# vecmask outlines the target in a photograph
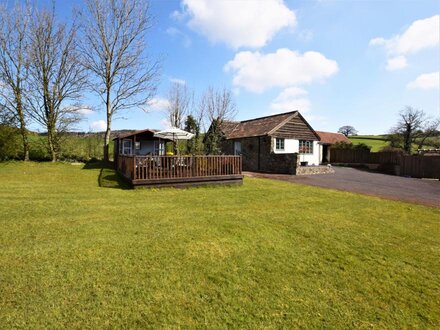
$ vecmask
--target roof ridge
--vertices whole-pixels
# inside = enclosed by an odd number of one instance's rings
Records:
[[[251,121],[259,120],[273,117],[285,115],[289,114],[293,114],[298,112],[298,110],[293,110],[295,111],[292,111],[281,113],[270,115],[262,117],[259,117],[251,119],[241,121],[238,123],[243,123]]]

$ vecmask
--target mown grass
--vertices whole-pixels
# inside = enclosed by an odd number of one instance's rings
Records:
[[[246,178],[243,186],[151,190],[131,190],[99,187],[99,181],[111,182],[112,169],[103,170],[97,166],[77,166],[61,164],[9,162],[0,164],[0,323],[2,328],[142,328],[174,327],[200,328],[440,328],[440,210],[365,196],[268,180]]]

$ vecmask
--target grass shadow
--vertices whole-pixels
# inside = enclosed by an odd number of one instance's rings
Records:
[[[107,188],[113,188],[126,190],[129,189],[133,189],[129,182],[128,182],[115,170],[112,162],[98,161],[90,161],[85,164],[82,169],[88,170],[93,169],[99,169],[100,171],[98,177],[98,183],[100,187]]]
[[[113,162],[108,162],[101,160],[92,160],[85,163],[82,169],[100,169],[105,168],[112,169],[113,167]]]

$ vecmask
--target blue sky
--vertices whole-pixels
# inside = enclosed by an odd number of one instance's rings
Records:
[[[164,128],[166,115],[163,110],[168,88],[173,80],[182,81],[199,96],[207,86],[232,89],[237,107],[237,121],[286,111],[299,110],[316,130],[336,131],[342,125],[352,125],[362,134],[386,133],[395,122],[398,111],[407,105],[422,109],[431,116],[440,116],[440,28],[439,23],[440,3],[436,1],[352,1],[310,0],[306,1],[250,0],[152,0],[151,11],[154,18],[153,26],[147,37],[149,46],[146,50],[151,57],[161,59],[162,65],[157,93],[148,113],[135,109],[120,114],[113,124],[113,129]],[[105,111],[97,111],[85,115],[80,130],[99,129],[101,121],[105,119]],[[72,6],[81,6],[81,1],[57,1],[60,17],[68,16]],[[95,103],[93,97],[85,102]]]

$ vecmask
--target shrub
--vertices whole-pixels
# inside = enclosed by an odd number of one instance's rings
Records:
[[[18,129],[8,126],[4,125],[0,125],[0,161],[4,160],[15,159],[20,159],[23,153],[21,139]]]
[[[352,143],[342,142],[337,142],[331,146],[331,148],[336,149],[342,149],[361,150],[371,151],[371,146],[361,143],[354,145]]]
[[[394,147],[390,146],[385,146],[380,149],[380,152],[389,152],[400,153],[404,153],[404,150],[401,148]]]
[[[361,150],[370,151],[372,147],[368,145],[367,145],[364,143],[358,143],[360,144],[352,145],[352,149],[357,150]]]

